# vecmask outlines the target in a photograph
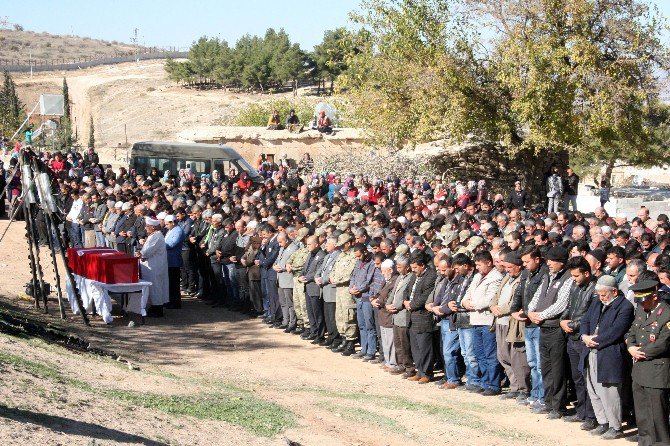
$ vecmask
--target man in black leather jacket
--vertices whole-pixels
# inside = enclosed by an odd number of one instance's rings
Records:
[[[587,348],[580,338],[580,323],[582,318],[587,311],[592,301],[595,292],[596,278],[591,274],[590,265],[582,256],[570,258],[566,266],[569,271],[574,282],[570,291],[570,298],[568,306],[561,316],[560,326],[567,336],[567,352],[570,364],[571,374],[575,387],[577,402],[575,406],[575,414],[564,418],[567,422],[582,422],[582,430],[591,430],[598,426],[586,387],[585,380],[579,366],[580,356]]]
[[[521,275],[520,283],[516,290],[511,307],[511,315],[516,319],[525,323],[524,331],[525,335],[526,352],[528,364],[531,369],[531,387],[530,398],[518,400],[519,404],[529,405],[537,401],[544,402],[544,391],[540,366],[539,345],[539,327],[531,322],[528,318],[528,306],[541,283],[548,273],[548,269],[542,258],[539,248],[535,246],[528,246],[523,248],[520,254],[525,268]]]

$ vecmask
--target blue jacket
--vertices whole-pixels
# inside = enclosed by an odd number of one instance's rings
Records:
[[[261,279],[266,279],[272,281],[277,281],[277,272],[272,269],[273,266],[279,254],[280,248],[276,239],[278,234],[274,234],[270,241],[263,247],[259,249],[256,258],[260,263],[260,267]]]
[[[597,351],[597,362],[598,382],[602,384],[616,384],[623,383],[626,372],[625,360],[628,354],[624,342],[624,338],[634,319],[634,306],[621,294],[607,307],[602,311],[603,305],[599,299],[595,298],[586,313],[581,320],[580,335],[593,335],[598,326],[598,334],[593,340],[600,344],[595,348]],[[584,371],[590,350],[585,348],[581,355],[579,364],[580,370]]]
[[[167,250],[167,259],[169,268],[173,267],[178,268],[183,267],[182,250],[182,245],[186,236],[180,226],[176,226],[168,231],[165,237],[165,242]]]

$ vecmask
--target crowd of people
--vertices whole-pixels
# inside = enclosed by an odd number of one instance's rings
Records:
[[[276,169],[261,183],[253,183],[235,171],[202,179],[156,171],[143,175],[101,168],[92,151],[83,156],[54,154],[47,161],[59,178],[63,211],[73,247],[110,247],[140,257],[142,276],[157,284],[150,289],[150,315],[161,316],[164,308],[180,309],[183,296],[190,296],[218,308],[244,313],[267,325],[344,356],[379,365],[382,371],[419,384],[435,383],[443,391],[464,391],[507,400],[553,420],[562,419],[607,440],[624,437],[624,426],[638,428],[636,439],[640,445],[669,444],[668,393],[670,386],[670,233],[670,226],[665,213],[652,218],[643,206],[636,216],[610,215],[601,206],[588,215],[576,210],[577,181],[564,188],[566,179],[555,168],[548,177],[547,201],[534,207],[520,180],[506,196],[490,194],[485,181],[444,183],[439,179],[368,178],[359,176]]]

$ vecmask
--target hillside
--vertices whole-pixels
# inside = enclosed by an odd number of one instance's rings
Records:
[[[111,42],[87,37],[54,35],[48,33],[9,29],[0,29],[0,65],[11,64],[27,65],[30,57],[35,65],[65,58],[65,62],[69,62],[127,55],[146,50],[142,47],[113,41]]]
[[[107,163],[113,161],[106,157],[114,153],[111,149],[125,143],[126,133],[129,144],[141,140],[174,140],[180,132],[188,128],[213,125],[228,125],[234,122],[241,108],[249,104],[270,101],[282,96],[291,97],[290,93],[282,95],[238,94],[218,89],[200,90],[185,88],[167,79],[162,61],[144,61],[137,63],[129,63],[105,66],[75,71],[66,72],[75,124],[82,141],[87,141],[89,115],[94,117],[96,144]],[[60,94],[64,73],[51,71],[31,75],[24,73],[14,75],[19,96],[29,109],[37,102],[40,94]]]

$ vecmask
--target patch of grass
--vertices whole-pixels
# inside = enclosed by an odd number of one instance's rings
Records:
[[[37,362],[26,359],[20,356],[4,352],[0,352],[0,364],[10,366],[18,370],[23,371],[38,378],[45,379],[49,379],[63,382],[62,376],[54,364],[46,362]]]
[[[144,393],[119,390],[104,390],[102,394],[109,398],[118,400],[149,409],[154,409],[178,416],[191,416],[199,419],[221,421],[242,427],[246,430],[260,436],[269,437],[275,436],[295,424],[294,415],[286,409],[274,403],[241,393],[231,393],[163,396],[151,393]]]
[[[84,381],[61,374],[56,366],[48,362],[35,362],[10,353],[0,352],[0,365],[6,365],[41,379],[55,381],[66,384],[70,387],[136,406],[160,411],[177,416],[192,416],[199,419],[221,421],[236,425],[258,436],[271,437],[295,425],[295,418],[293,413],[279,405],[259,398],[246,391],[232,387],[225,391],[209,394],[181,395],[163,395],[146,392],[135,392],[117,389],[100,389]],[[220,384],[219,389],[226,388]]]
[[[315,406],[330,412],[339,414],[346,419],[357,424],[363,423],[364,424],[377,427],[406,435],[411,436],[402,425],[393,419],[358,407],[348,407],[335,405],[325,401],[317,402]]]
[[[367,403],[393,410],[402,410],[414,413],[421,412],[440,419],[448,423],[485,432],[490,435],[503,439],[512,439],[526,441],[531,441],[536,439],[533,435],[490,426],[490,422],[471,412],[473,408],[477,411],[483,411],[488,413],[488,418],[492,413],[492,408],[476,403],[468,403],[467,407],[459,408],[421,402],[412,400],[407,398],[357,392],[335,392],[327,389],[302,387],[291,390],[297,392],[306,392],[315,393],[326,397],[335,399],[339,398]]]

